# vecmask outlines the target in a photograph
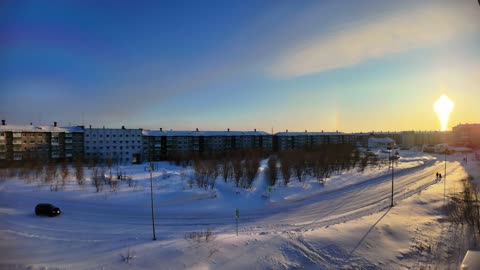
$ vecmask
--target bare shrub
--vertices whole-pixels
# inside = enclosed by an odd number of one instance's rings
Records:
[[[184,234],[184,238],[188,241],[197,243],[206,242],[210,242],[212,241],[217,237],[211,228],[209,228],[205,231],[201,231],[187,232]]]
[[[459,193],[454,193],[450,195],[449,201],[446,207],[446,212],[448,216],[450,221],[457,225],[463,225],[465,224],[473,228],[480,237],[480,204],[478,192],[477,188],[467,178],[464,183],[463,191]]]
[[[128,263],[126,264],[131,264],[136,257],[137,257],[134,250],[128,249],[125,253],[121,254],[120,255],[121,258],[123,262]]]

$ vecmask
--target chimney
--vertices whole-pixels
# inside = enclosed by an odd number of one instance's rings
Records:
[[[33,124],[31,121],[30,123],[31,127]]]
[[[197,133],[199,131],[197,127],[196,130]]]
[[[288,132],[288,129],[285,131]]]
[[[164,131],[162,130],[164,129],[160,128],[160,132]]]
[[[254,129],[254,132],[256,132],[256,129]]]
[[[91,127],[93,126],[89,125],[89,129],[93,128]]]
[[[54,127],[57,127],[57,122],[54,122]]]
[[[307,130],[305,130],[305,133],[307,133]]]
[[[6,125],[5,120],[2,120],[2,125],[5,126]]]
[[[231,129],[227,128],[227,131],[230,132],[230,130]]]
[[[120,128],[124,130],[125,128],[125,126],[123,126]]]

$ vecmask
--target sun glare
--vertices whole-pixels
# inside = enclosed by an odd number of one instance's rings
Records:
[[[448,118],[454,107],[454,103],[445,95],[443,95],[435,102],[434,107],[435,112],[436,112],[441,124],[441,131],[445,131],[447,130]]]

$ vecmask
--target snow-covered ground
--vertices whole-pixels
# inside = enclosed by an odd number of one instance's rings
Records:
[[[301,183],[293,179],[288,186],[284,186],[282,179],[278,180],[269,198],[263,197],[267,189],[264,172],[265,160],[251,189],[238,191],[231,183],[226,183],[219,177],[213,190],[203,190],[190,185],[191,169],[159,163],[159,169],[153,173],[156,229],[157,241],[152,241],[149,174],[143,165],[133,165],[121,169],[136,182],[134,188],[122,184],[117,192],[111,192],[107,186],[102,192],[96,193],[90,184],[80,188],[73,179],[63,191],[51,192],[49,188],[33,183],[28,184],[20,179],[11,179],[0,182],[0,269],[253,269],[288,269],[295,268],[318,269],[417,269],[430,266],[439,269],[456,269],[464,251],[464,237],[451,227],[442,213],[444,182],[437,183],[434,173],[444,171],[443,156],[431,156],[419,152],[401,151],[401,158],[394,170],[394,197],[395,207],[391,208],[391,173],[386,166],[370,168],[361,173],[356,170],[331,176],[323,186],[314,179],[307,179]],[[446,191],[461,190],[462,181],[468,174],[480,176],[479,162],[469,158],[468,163],[463,162],[464,154],[448,156]],[[61,207],[63,214],[55,219],[34,216],[33,207],[40,202],[51,202]],[[215,237],[196,241],[184,237],[189,233],[211,230]],[[236,233],[234,212],[236,207],[240,212],[238,237]]]

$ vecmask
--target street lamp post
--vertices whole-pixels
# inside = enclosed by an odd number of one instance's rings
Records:
[[[444,175],[443,180],[444,178],[444,203],[445,205],[446,197],[446,169],[447,165],[446,163],[446,159],[448,148],[448,146],[447,146],[444,152]]]
[[[155,225],[154,212],[154,208],[153,191],[153,175],[152,177],[153,165],[151,161],[150,162],[150,172],[151,196],[151,207],[152,221],[153,239],[154,240],[156,240]]]
[[[389,159],[391,163],[392,175],[391,173],[392,179],[392,184],[391,201],[391,207],[395,206],[394,205],[394,163],[393,154],[393,150],[391,150],[389,155]]]

